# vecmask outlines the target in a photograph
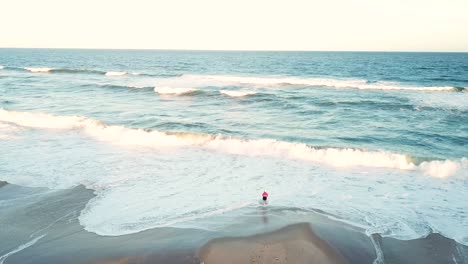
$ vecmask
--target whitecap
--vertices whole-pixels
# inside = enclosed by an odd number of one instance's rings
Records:
[[[115,71],[117,72],[109,71],[111,72],[106,72],[105,75],[108,76],[123,76],[128,74],[127,72],[123,71]]]
[[[218,91],[222,94],[232,97],[242,97],[256,94],[256,92],[254,91],[237,91],[223,90]]]
[[[163,95],[179,95],[192,93],[198,90],[195,89],[193,88],[181,88],[163,87],[155,87],[154,90],[157,93]]]
[[[31,67],[25,67],[24,69],[34,73],[47,73],[51,71],[53,69],[51,68],[41,67],[37,68]]]
[[[418,91],[452,91],[463,90],[466,88],[457,88],[449,86],[413,86],[395,82],[389,82],[381,81],[370,83],[366,80],[360,79],[342,79],[320,78],[293,77],[260,76],[240,76],[218,75],[184,75],[178,78],[185,80],[189,80],[198,83],[218,83],[242,85],[268,86],[273,87],[288,85],[289,86],[309,86],[326,87],[344,89],[379,90],[395,90]]]

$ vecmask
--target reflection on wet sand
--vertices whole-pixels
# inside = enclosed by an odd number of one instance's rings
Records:
[[[269,233],[239,238],[228,238],[214,239],[201,248],[199,255],[201,260],[206,264],[221,263],[225,264],[246,263],[319,263],[323,264],[332,263],[336,264],[347,263],[342,255],[314,233],[308,224],[303,223],[288,226],[279,230]]]

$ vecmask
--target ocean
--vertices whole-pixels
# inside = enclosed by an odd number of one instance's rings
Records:
[[[431,233],[437,233],[468,247],[468,53],[304,52],[122,50],[0,49],[0,180],[24,188],[18,193],[0,196],[0,221],[10,235],[17,231],[7,230],[9,224],[21,227],[21,219],[8,218],[23,206],[79,186],[92,190],[94,197],[83,204],[84,208],[74,213],[82,229],[100,236],[123,236],[157,228],[168,227],[221,232],[226,235],[254,233],[263,228],[262,222],[251,224],[252,211],[259,207],[262,191],[270,193],[268,207],[278,209],[276,213],[286,225],[302,221],[312,211],[362,229],[366,235],[376,234],[401,240],[421,239]],[[23,216],[30,222],[31,233],[19,235],[18,245],[43,239],[47,232],[34,232],[34,217]],[[62,205],[47,209],[49,214],[63,210]]]

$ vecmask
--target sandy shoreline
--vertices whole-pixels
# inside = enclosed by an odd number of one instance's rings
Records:
[[[272,207],[259,211],[252,218],[242,219],[235,225],[220,231],[212,231],[184,228],[156,228],[133,234],[120,236],[100,236],[85,230],[78,220],[78,216],[88,202],[95,196],[92,191],[81,186],[71,189],[52,192],[39,188],[29,188],[3,183],[0,189],[0,199],[12,199],[19,202],[12,207],[2,207],[0,215],[0,257],[8,255],[3,264],[20,263],[24,264],[61,263],[174,263],[235,263],[372,263],[378,256],[377,251],[381,252],[381,263],[424,263],[428,264],[463,263],[468,264],[468,248],[438,234],[432,234],[425,238],[405,241],[373,235],[374,242],[360,230],[346,224],[332,220],[320,214],[312,212],[302,213],[301,224],[284,224],[289,215],[298,213],[293,209],[284,209]],[[246,234],[241,233],[248,226],[258,226],[258,231]],[[34,194],[34,199],[25,203],[20,198],[25,194]]]
[[[199,254],[201,259],[205,264],[220,263],[232,264],[239,263],[303,263],[341,264],[348,263],[339,252],[315,234],[307,223],[302,223],[288,226],[276,231],[269,233],[240,238],[224,238],[216,239],[203,246]]]

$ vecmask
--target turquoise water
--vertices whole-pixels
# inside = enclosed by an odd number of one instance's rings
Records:
[[[364,228],[368,234],[377,233],[402,239],[423,237],[431,232],[437,232],[468,246],[468,209],[466,205],[468,167],[468,53],[292,52],[246,52],[0,49],[0,180],[29,187],[45,187],[55,190],[73,187],[80,184],[94,190],[97,195],[80,214],[80,224],[87,230],[102,235],[118,236],[162,226],[187,227],[213,230],[222,229],[225,223],[242,217],[241,208],[258,206],[258,198],[264,190],[270,191],[271,207],[291,207],[303,210],[319,210],[332,217]],[[294,223],[295,216],[287,216]]]

